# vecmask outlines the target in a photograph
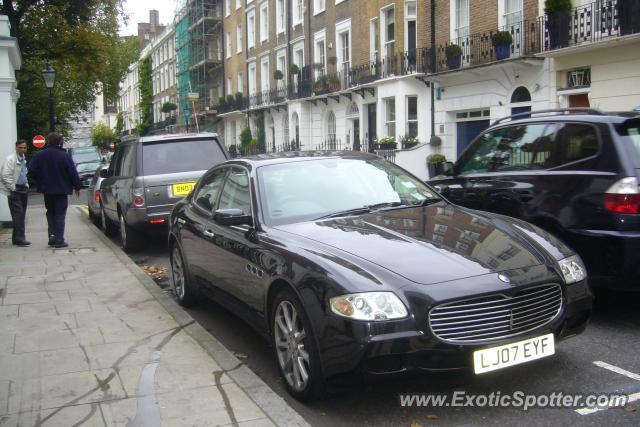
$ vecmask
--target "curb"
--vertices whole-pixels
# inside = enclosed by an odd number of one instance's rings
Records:
[[[190,335],[218,364],[223,372],[227,374],[270,419],[277,426],[311,426],[261,379],[227,349],[212,335],[199,324],[176,302],[162,291],[153,280],[146,275],[123,251],[91,223],[89,219],[81,209],[76,208],[74,214],[80,215],[82,221],[89,226],[90,231],[95,234],[134,275],[140,282],[174,319],[180,326],[184,326],[183,331]]]

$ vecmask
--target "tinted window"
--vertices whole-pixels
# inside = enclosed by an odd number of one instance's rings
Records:
[[[554,133],[557,128],[556,124],[526,124],[501,128],[484,134],[467,150],[458,162],[459,173],[463,174],[531,169],[542,169],[547,168],[547,162],[553,148]]]
[[[247,173],[243,169],[233,168],[230,173],[224,185],[218,208],[221,209],[228,209],[233,208],[242,210],[244,214],[249,215],[251,214],[251,209],[249,183],[249,178]]]
[[[640,168],[640,121],[633,120],[635,121],[627,123],[620,131],[620,133],[624,142],[624,146],[632,161],[636,168]]]
[[[129,146],[123,153],[122,165],[120,175],[125,176],[135,176],[135,165],[136,153],[135,146]]]
[[[211,212],[214,206],[226,173],[226,169],[217,169],[203,178],[201,183],[195,194],[193,199],[196,204],[207,212]]]
[[[222,150],[214,140],[187,140],[183,141],[169,141],[149,143],[145,143],[143,147],[143,160],[142,164],[144,175],[153,175],[193,171],[197,171],[206,170],[219,163],[226,160]]]
[[[547,161],[547,167],[554,167],[569,163],[596,155],[598,151],[598,137],[594,126],[583,124],[564,124],[557,134],[556,139],[556,149]]]
[[[115,168],[114,172],[115,176],[122,176],[123,174],[123,165],[128,156],[129,157],[130,157],[131,147],[132,149],[131,145],[127,145],[122,147],[119,157],[116,160]]]

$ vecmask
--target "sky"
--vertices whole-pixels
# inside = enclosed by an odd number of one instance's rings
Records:
[[[127,25],[121,24],[120,35],[137,35],[137,22],[149,22],[149,10],[154,9],[159,11],[160,24],[166,24],[173,21],[174,14],[177,3],[182,4],[181,0],[125,0],[124,5],[125,12],[129,17]]]

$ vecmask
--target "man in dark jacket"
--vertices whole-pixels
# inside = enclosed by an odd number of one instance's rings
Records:
[[[44,194],[49,235],[49,245],[58,248],[63,248],[68,246],[64,239],[65,220],[68,203],[68,197],[74,189],[78,198],[81,184],[77,171],[71,156],[62,148],[63,138],[59,133],[53,132],[48,137],[48,145],[33,157],[29,166],[29,175],[37,182],[37,191]]]

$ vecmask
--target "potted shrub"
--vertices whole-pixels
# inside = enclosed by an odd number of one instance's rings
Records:
[[[427,156],[427,165],[429,173],[429,177],[431,178],[442,173],[442,165],[446,162],[446,158],[443,154],[434,153]]]
[[[572,7],[571,0],[545,0],[545,13],[547,17],[546,24],[549,41],[549,48],[552,49],[567,47],[569,43],[569,36],[571,15]]]
[[[445,51],[447,66],[450,69],[455,69],[460,68],[461,65],[462,49],[459,45],[455,44],[451,44],[445,47]]]
[[[419,141],[417,137],[415,137],[408,135],[404,135],[401,140],[401,145],[402,149],[406,149],[411,148],[419,144]]]
[[[508,31],[498,31],[491,36],[492,45],[494,46],[495,52],[496,60],[501,60],[506,59],[510,57],[511,44],[513,43],[513,39],[511,33]]]
[[[433,147],[440,147],[442,143],[442,141],[440,137],[436,135],[432,135],[430,139],[429,144]]]
[[[275,70],[273,74],[273,78],[278,81],[283,79],[284,77],[284,76],[281,70]]]
[[[226,98],[224,97],[219,97],[218,101],[220,106],[225,106],[226,104]]]
[[[229,105],[233,105],[235,101],[235,99],[234,95],[229,94],[226,98],[226,104]]]
[[[376,144],[379,150],[391,150],[396,149],[397,145],[395,138],[395,137],[391,136],[387,136],[377,140]]]
[[[324,76],[320,76],[314,83],[313,86],[313,90],[316,94],[320,94],[325,93],[328,91],[328,85],[327,76],[323,75]]]
[[[236,108],[241,109],[243,104],[243,98],[244,100],[243,93],[241,92],[237,92],[235,95],[235,104]]]
[[[330,74],[328,75],[327,76],[327,84],[329,91],[339,91],[340,89],[340,79],[338,75],[336,74]]]
[[[295,64],[291,64],[289,67],[289,74],[292,75],[298,75],[300,71],[300,68]]]

